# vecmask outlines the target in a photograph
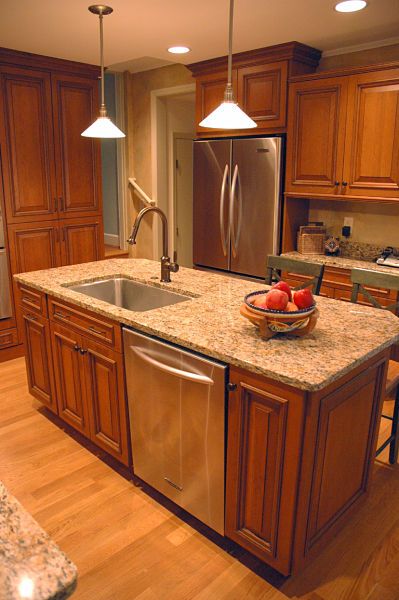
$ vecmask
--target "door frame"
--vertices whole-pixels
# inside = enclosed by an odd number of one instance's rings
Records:
[[[176,165],[177,157],[177,145],[176,143],[178,139],[191,140],[193,144],[193,136],[189,133],[185,133],[173,132],[173,140],[172,159],[169,163],[169,197],[173,199],[173,205],[169,211],[169,219],[171,235],[170,236],[171,249],[172,255],[175,250],[177,245],[176,240],[177,207],[177,169]]]
[[[165,122],[165,112],[162,99],[168,96],[174,96],[183,95],[191,92],[195,92],[196,87],[193,83],[152,90],[150,95],[151,111],[151,178],[152,198],[159,207],[167,214],[169,229],[169,237],[174,248],[174,193],[172,207],[168,202],[169,193],[168,186],[168,180],[163,180],[159,169],[159,165],[164,164],[167,159],[167,150],[168,141],[166,137],[166,128],[162,126]],[[160,236],[159,220],[154,218],[153,231],[153,258],[158,260],[162,253],[162,248]],[[167,176],[170,166],[170,162],[167,167]]]

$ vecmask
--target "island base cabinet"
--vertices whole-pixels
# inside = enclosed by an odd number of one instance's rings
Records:
[[[304,394],[294,389],[235,369],[230,370],[230,382],[237,387],[229,396],[228,407],[228,424],[226,502],[226,535],[282,573],[288,575],[290,572],[296,502],[296,495],[304,416]]]
[[[48,320],[38,315],[32,314],[31,312],[23,311],[22,316],[24,332],[26,362],[27,368],[29,392],[53,412],[57,413],[57,407],[55,398],[50,333],[49,323]]]
[[[124,389],[123,358],[121,354],[94,342],[68,328],[52,322],[51,326],[52,336],[53,354],[59,416],[66,422],[124,464],[129,464],[126,406]]]

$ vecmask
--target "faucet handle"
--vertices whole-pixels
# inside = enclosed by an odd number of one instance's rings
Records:
[[[169,268],[171,272],[176,273],[179,271],[179,264],[176,262],[171,262]]]

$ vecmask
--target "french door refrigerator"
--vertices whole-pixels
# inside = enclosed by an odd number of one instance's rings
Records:
[[[222,270],[233,273],[255,277],[265,277],[267,254],[276,254],[279,250],[280,225],[281,167],[281,138],[276,137],[228,139],[214,140],[200,140],[194,142],[194,213],[193,236],[193,259],[196,266]]]

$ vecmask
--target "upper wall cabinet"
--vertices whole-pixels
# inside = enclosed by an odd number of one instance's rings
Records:
[[[5,202],[8,223],[49,220],[53,219],[96,215],[101,209],[100,158],[100,145],[91,139],[81,137],[81,132],[94,120],[98,103],[98,80],[91,74],[85,77],[76,74],[58,73],[52,70],[26,68],[0,64],[0,138],[5,179]]]
[[[253,134],[284,132],[286,127],[287,83],[289,75],[313,72],[320,58],[320,51],[295,42],[284,44],[237,54],[233,56],[232,82],[236,100],[240,106],[257,124],[257,128],[249,131]],[[224,57],[188,65],[196,80],[196,128],[198,137],[220,137],[232,135],[232,131],[210,129],[199,126],[200,121],[204,118],[222,102],[227,81],[227,57]],[[234,135],[248,135],[248,130],[234,131]]]
[[[287,143],[286,194],[290,196],[321,197],[354,200],[359,199],[374,200],[395,200],[399,198],[399,69],[386,69],[330,78],[325,75],[306,81],[296,81],[290,85],[289,98],[289,115]]]

